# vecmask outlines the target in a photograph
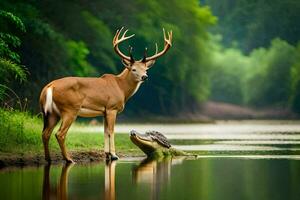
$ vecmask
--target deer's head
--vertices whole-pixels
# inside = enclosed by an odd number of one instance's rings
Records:
[[[120,43],[134,36],[134,34],[129,36],[126,36],[127,31],[126,29],[120,38],[120,35],[123,29],[123,26],[121,29],[117,31],[113,39],[113,44],[115,52],[122,58],[122,61],[125,67],[129,70],[130,76],[132,76],[135,81],[139,82],[144,81],[148,78],[147,71],[155,62],[156,59],[166,53],[172,45],[172,31],[168,32],[167,31],[168,37],[167,39],[165,31],[163,28],[164,40],[164,49],[158,53],[158,48],[156,43],[156,52],[153,56],[147,57],[147,48],[145,48],[144,57],[140,60],[134,60],[133,56],[132,55],[132,47],[129,47],[129,56],[127,56],[121,52],[118,46]]]

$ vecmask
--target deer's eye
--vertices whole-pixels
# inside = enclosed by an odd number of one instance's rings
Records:
[[[137,71],[135,70],[137,69],[132,69],[133,72]]]

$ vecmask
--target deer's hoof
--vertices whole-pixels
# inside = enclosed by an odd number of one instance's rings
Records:
[[[111,154],[113,153],[106,152],[105,155],[106,155],[106,159],[107,161],[112,160],[110,161],[114,160],[118,160],[120,158],[115,154]]]
[[[119,158],[117,155],[113,154],[111,154],[111,160],[118,160]]]

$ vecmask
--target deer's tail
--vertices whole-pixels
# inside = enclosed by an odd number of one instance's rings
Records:
[[[53,88],[51,87],[50,87],[43,89],[43,90],[40,97],[40,106],[42,111],[43,117],[44,126],[43,127],[43,131],[45,130],[48,125],[48,122],[49,114],[52,113],[53,109]]]

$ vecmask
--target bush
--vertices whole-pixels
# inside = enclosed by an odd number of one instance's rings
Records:
[[[20,151],[28,146],[35,146],[40,145],[42,150],[41,141],[41,129],[42,131],[41,119],[35,116],[33,116],[26,112],[21,112],[12,110],[8,110],[0,109],[0,152],[8,152],[14,149],[20,149]]]

